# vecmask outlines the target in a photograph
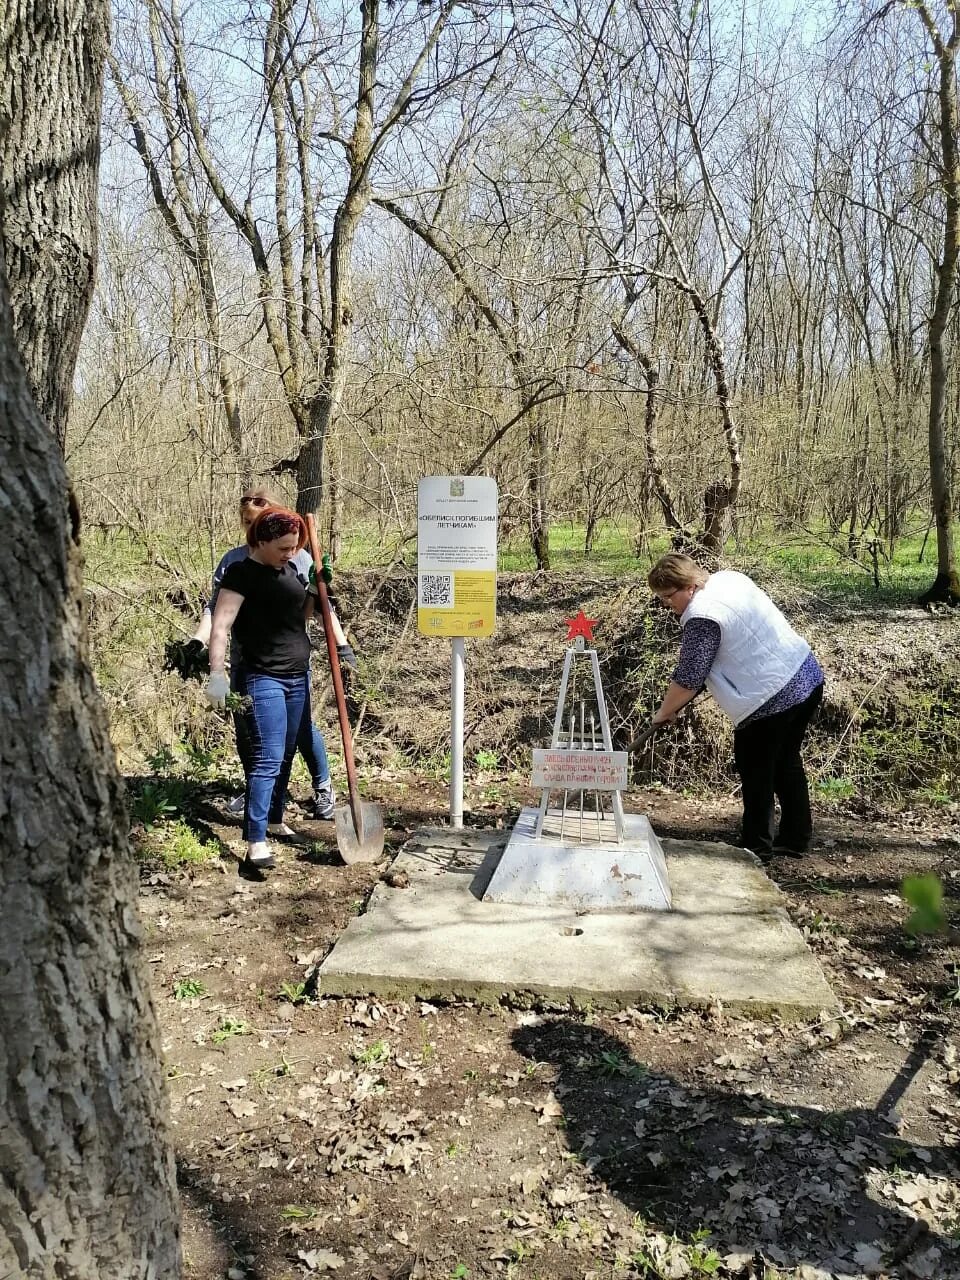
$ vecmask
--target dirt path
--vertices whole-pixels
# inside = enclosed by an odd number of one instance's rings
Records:
[[[960,1128],[957,951],[950,938],[914,944],[901,929],[907,912],[897,893],[902,874],[936,868],[954,896],[960,889],[960,839],[948,821],[903,814],[895,823],[848,813],[821,821],[819,847],[805,861],[780,861],[771,867],[844,1005],[841,1018],[797,1027],[731,1017],[718,1007],[703,1015],[631,1010],[615,1015],[309,999],[309,973],[365,899],[382,868],[339,865],[329,824],[302,824],[317,842],[308,853],[286,850],[278,870],[263,884],[242,881],[231,857],[184,874],[144,870],[142,911],[169,1079],[172,1122],[184,1196],[186,1276],[260,1280],[327,1274],[358,1280],[461,1280],[493,1275],[543,1280],[682,1277],[960,1277],[960,1196],[953,1151]],[[648,811],[661,835],[732,836],[734,804],[704,804],[661,792],[636,792],[627,807]],[[442,818],[444,788],[400,779],[380,787],[395,849],[412,828]],[[198,793],[198,816],[228,847],[240,834],[215,800]],[[494,825],[511,816],[500,795],[493,803],[474,795],[476,819]]]

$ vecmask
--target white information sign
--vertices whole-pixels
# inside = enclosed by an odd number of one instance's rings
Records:
[[[624,751],[602,751],[550,748],[533,750],[533,786],[539,788],[597,791],[618,791],[628,786],[628,753]]]
[[[418,487],[418,628],[423,635],[451,637],[488,636],[495,629],[497,550],[497,482],[491,477],[445,477],[422,477]]]

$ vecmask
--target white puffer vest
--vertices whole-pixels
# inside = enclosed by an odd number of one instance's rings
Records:
[[[680,619],[681,627],[694,618],[707,618],[719,624],[721,631],[720,647],[706,680],[707,687],[723,711],[738,725],[782,689],[797,672],[811,651],[810,646],[792,627],[770,598],[745,575],[735,571],[719,571],[710,576],[705,586],[696,592]]]

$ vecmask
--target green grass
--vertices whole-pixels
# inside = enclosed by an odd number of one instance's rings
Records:
[[[584,552],[585,526],[577,523],[554,523],[550,530],[551,570],[568,571],[588,567],[592,570],[614,575],[635,574],[643,570],[648,560],[638,560],[635,545],[635,526],[631,520],[601,522],[597,527],[590,556]],[[536,567],[533,553],[524,534],[520,533],[499,545],[498,568],[503,571],[533,571]],[[650,540],[649,563],[669,549],[669,541],[664,533]]]
[[[924,511],[914,513],[905,536],[897,541],[891,561],[879,556],[880,590],[874,586],[872,561],[865,550],[856,561],[847,554],[846,534],[815,525],[805,530],[785,531],[773,523],[740,540],[730,538],[725,555],[731,564],[762,573],[762,569],[827,599],[896,604],[915,598],[934,578],[937,546],[932,535],[923,540],[928,520]],[[203,593],[211,571],[209,543],[202,530],[191,530],[189,539],[165,529],[141,538],[128,530],[118,530],[105,538],[93,533],[83,542],[88,580],[110,587],[151,582],[169,584],[171,573],[191,590]],[[598,574],[638,576],[670,546],[666,530],[658,529],[644,539],[642,555],[636,554],[640,527],[633,517],[626,515],[598,522],[590,555],[584,552],[585,525],[576,521],[555,521],[551,530],[551,568],[562,573],[584,569]],[[337,569],[348,571],[383,566],[399,547],[403,564],[412,569],[416,563],[416,543],[413,538],[401,545],[394,529],[382,538],[375,524],[353,522],[345,533]],[[532,571],[536,565],[523,527],[500,541],[498,566],[501,571]],[[160,620],[141,617],[124,618],[124,647],[136,646]],[[216,557],[237,543],[239,533],[226,524],[215,539]]]
[[[923,526],[910,532],[897,542],[891,561],[881,555],[878,562],[880,587],[875,586],[872,560],[864,551],[856,560],[848,556],[845,533],[831,534],[825,528],[783,535],[766,529],[743,544],[738,555],[733,542],[727,552],[748,564],[758,562],[785,579],[824,598],[839,602],[897,605],[912,601],[930,585],[936,573],[936,543],[933,535],[924,541]]]
[[[202,865],[214,861],[220,857],[220,848],[216,842],[202,840],[186,821],[181,820],[159,822],[148,828],[143,837],[136,845],[137,854],[144,861],[158,861],[171,870],[186,866]]]

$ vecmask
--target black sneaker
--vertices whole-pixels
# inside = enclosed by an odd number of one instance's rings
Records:
[[[316,820],[328,820],[334,816],[335,808],[335,794],[330,779],[318,785],[309,808],[310,816]]]

